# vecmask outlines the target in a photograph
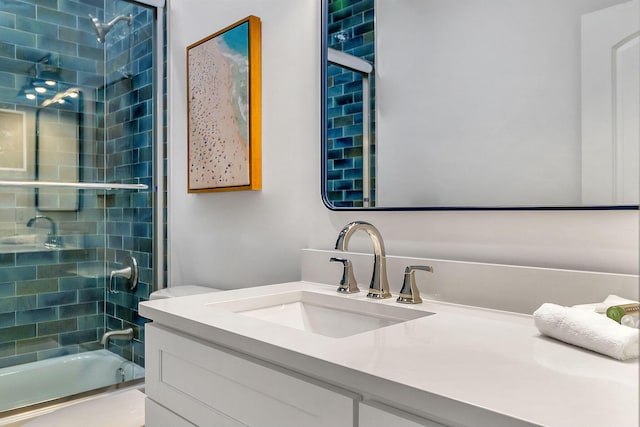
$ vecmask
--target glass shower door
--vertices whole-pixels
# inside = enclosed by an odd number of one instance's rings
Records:
[[[138,301],[146,300],[154,285],[155,232],[157,219],[156,172],[157,111],[158,57],[157,10],[137,2],[105,1],[103,6],[93,2],[43,2],[35,0],[19,0],[0,3],[0,403],[0,412],[142,377],[144,370],[144,319],[137,314]],[[115,275],[110,284],[111,272],[123,269],[129,256],[137,259],[138,283],[133,290],[126,275]],[[133,334],[118,333],[130,329]]]

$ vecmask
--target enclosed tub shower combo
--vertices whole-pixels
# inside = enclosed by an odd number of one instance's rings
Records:
[[[163,1],[89,0],[51,1],[19,0],[0,3],[0,417],[26,410],[32,405],[137,381],[144,377],[144,319],[138,315],[138,302],[146,300],[153,289],[162,286],[164,258],[163,112]]]

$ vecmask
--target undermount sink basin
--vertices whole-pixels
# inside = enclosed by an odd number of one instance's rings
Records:
[[[429,312],[414,310],[403,307],[354,299],[339,295],[330,295],[308,291],[293,291],[291,292],[255,297],[215,304],[213,306],[246,316],[312,333],[335,338],[341,338],[420,318],[433,314]]]

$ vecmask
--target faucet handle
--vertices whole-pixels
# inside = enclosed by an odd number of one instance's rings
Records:
[[[331,257],[329,262],[341,262],[343,265],[343,272],[337,292],[344,293],[356,293],[360,291],[353,273],[353,266],[350,260],[345,258]]]
[[[407,266],[405,270],[402,288],[396,301],[400,303],[411,304],[415,304],[422,303],[422,300],[415,282],[415,271],[420,270],[429,272],[433,272],[433,268],[430,266],[424,266],[417,265],[413,266]]]
[[[63,246],[63,240],[62,236],[58,236],[53,234],[54,233],[49,233],[45,242],[44,246],[48,248],[62,248]]]
[[[137,287],[139,280],[139,269],[138,264],[136,258],[128,254],[124,258],[123,263],[126,267],[120,269],[111,271],[109,281],[109,293],[116,294],[120,292],[114,287],[114,277],[122,277],[128,280],[128,287],[130,291],[134,291]]]

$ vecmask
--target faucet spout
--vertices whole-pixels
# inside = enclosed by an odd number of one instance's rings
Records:
[[[374,298],[391,298],[386,269],[386,260],[384,243],[381,234],[377,228],[368,222],[360,221],[354,221],[344,226],[338,236],[335,246],[336,250],[347,251],[349,241],[351,237],[356,231],[361,230],[365,231],[369,236],[373,244],[374,254],[374,263],[372,276],[367,297]]]
[[[114,330],[104,333],[101,339],[100,344],[106,347],[108,343],[109,339],[114,339],[129,340],[129,341],[133,339],[134,333],[132,328],[128,328],[123,330]]]
[[[62,241],[62,237],[58,236],[57,231],[57,227],[54,221],[50,217],[42,215],[38,215],[28,220],[27,227],[32,227],[36,221],[41,219],[49,221],[50,225],[50,231],[47,236],[47,239],[45,243],[45,247],[50,248],[61,248],[63,245]]]

